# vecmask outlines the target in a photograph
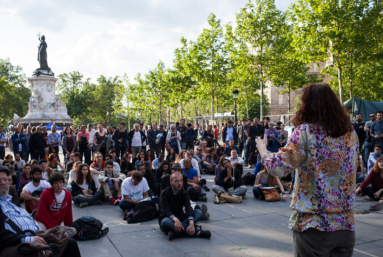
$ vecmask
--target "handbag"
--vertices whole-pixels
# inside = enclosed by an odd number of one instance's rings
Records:
[[[172,139],[169,143],[169,145],[173,148],[178,148],[178,143],[177,139]]]
[[[262,189],[262,190],[263,195],[264,193],[265,201],[270,202],[278,201],[280,200],[280,196],[276,189],[274,188],[270,189]]]
[[[97,145],[93,144],[91,148],[92,151],[99,151],[101,147],[105,141],[107,139],[104,139],[101,143]]]

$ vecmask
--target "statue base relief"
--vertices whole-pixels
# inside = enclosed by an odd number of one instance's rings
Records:
[[[35,70],[41,72],[37,77],[37,75],[28,78],[29,84],[30,82],[32,95],[30,97],[28,105],[29,109],[28,113],[25,117],[21,118],[15,113],[13,121],[17,123],[48,123],[52,122],[57,123],[67,123],[71,124],[72,120],[67,113],[66,105],[61,99],[61,94],[55,96],[55,85],[57,80],[51,71]]]

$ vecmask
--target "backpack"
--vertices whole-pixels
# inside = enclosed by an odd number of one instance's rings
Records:
[[[102,229],[103,225],[103,223],[97,219],[91,216],[83,216],[75,221],[74,220],[72,227],[76,228],[77,234],[74,238],[79,241],[98,239],[104,236],[106,236],[109,231],[109,228]]]
[[[155,218],[157,213],[156,206],[153,202],[149,201],[141,201],[134,207],[134,211],[133,215],[129,216],[127,220],[127,224],[142,222],[149,221]]]
[[[255,175],[249,172],[247,173],[243,176],[243,181],[245,185],[254,185],[256,177]]]

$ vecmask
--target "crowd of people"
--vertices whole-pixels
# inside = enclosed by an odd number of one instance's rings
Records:
[[[271,122],[267,116],[261,123],[258,119],[245,119],[235,128],[232,121],[228,121],[220,133],[216,127],[186,124],[184,119],[166,129],[163,125],[152,123],[149,129],[140,124],[135,124],[132,130],[126,130],[124,122],[120,122],[118,128],[110,127],[105,128],[102,124],[97,124],[97,130],[93,129],[91,124],[81,126],[78,132],[73,126],[65,128],[62,134],[58,132],[54,124],[49,135],[45,127],[27,127],[25,133],[22,125],[15,126],[13,135],[8,139],[0,129],[0,154],[2,169],[6,174],[7,179],[0,179],[3,187],[7,187],[7,194],[0,196],[1,206],[6,205],[3,201],[13,202],[12,208],[20,207],[20,201],[24,202],[26,212],[30,214],[29,222],[38,230],[44,231],[61,225],[70,238],[76,234],[72,227],[72,201],[81,208],[108,201],[113,205],[118,205],[124,212],[123,218],[127,220],[135,214],[135,208],[142,202],[150,202],[155,208],[160,227],[168,235],[169,241],[175,237],[190,236],[210,238],[211,233],[197,225],[198,220],[210,218],[206,204],[198,205],[195,201],[207,202],[206,192],[210,191],[200,174],[213,174],[215,184],[211,190],[218,196],[225,194],[237,197],[245,197],[247,190],[244,180],[243,167],[254,167],[253,195],[257,199],[262,200],[269,197],[267,189],[274,188],[282,201],[286,200],[286,194],[305,186],[309,189],[308,184],[312,177],[307,177],[307,182],[302,182],[305,178],[294,174],[303,172],[296,166],[307,158],[307,153],[301,151],[300,144],[306,144],[308,139],[297,138],[301,134],[311,132],[315,128],[297,126],[287,145],[289,136],[284,124]],[[356,121],[353,126],[358,140],[356,168],[355,174],[349,174],[358,188],[354,191],[368,200],[383,200],[383,157],[382,153],[383,129],[383,111],[370,114],[370,121],[364,124],[362,114],[356,115]],[[340,164],[336,162],[311,163],[310,168],[327,170],[335,176]],[[344,131],[340,130],[339,135],[334,131],[316,131],[319,138],[329,133],[339,137]],[[5,155],[4,144],[10,144],[14,154]],[[308,229],[301,224],[293,223],[293,229],[299,231]],[[64,157],[63,161],[59,160],[60,144]],[[298,190],[297,194],[303,199],[303,191]],[[318,222],[314,216],[312,222]]]

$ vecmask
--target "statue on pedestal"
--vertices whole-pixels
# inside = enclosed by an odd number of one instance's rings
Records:
[[[54,76],[54,75],[48,65],[47,56],[47,44],[45,40],[45,36],[39,36],[40,45],[38,47],[38,53],[37,60],[39,61],[40,67],[34,71],[34,75],[37,76],[43,75],[50,76]]]

